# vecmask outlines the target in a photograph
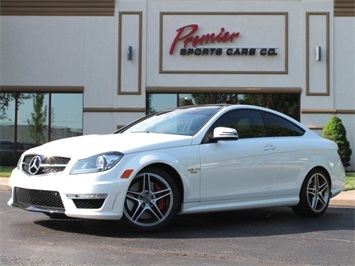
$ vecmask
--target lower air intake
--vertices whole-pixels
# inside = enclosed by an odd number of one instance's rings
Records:
[[[15,203],[30,207],[31,206],[39,208],[46,208],[63,209],[64,211],[64,206],[61,199],[59,192],[53,191],[36,190],[30,189],[25,189],[16,187],[15,190]]]

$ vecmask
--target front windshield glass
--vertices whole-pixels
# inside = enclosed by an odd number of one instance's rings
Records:
[[[204,107],[197,107],[178,109],[171,110],[164,112],[158,113],[140,121],[129,126],[118,132],[119,133],[138,133],[136,132],[155,133],[173,134],[184,135],[192,135],[196,134],[199,130],[221,107],[217,106],[208,106]]]

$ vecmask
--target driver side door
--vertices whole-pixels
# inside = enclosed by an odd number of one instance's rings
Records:
[[[221,140],[217,142],[206,142],[200,145],[201,167],[201,201],[210,201],[244,199],[267,197],[271,196],[275,186],[282,166],[282,156],[276,152],[276,148],[273,137],[267,137],[266,130],[262,116],[257,110],[245,109],[241,110],[233,110],[223,115],[211,128],[207,134],[212,134],[215,127],[224,127],[235,128],[239,135],[239,140]]]

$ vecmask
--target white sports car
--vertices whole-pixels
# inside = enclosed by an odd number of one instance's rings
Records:
[[[298,214],[304,216],[320,216],[326,211],[330,198],[340,193],[344,186],[345,173],[334,142],[321,138],[300,123],[285,115],[265,108],[243,105],[208,105],[184,107],[153,114],[128,125],[113,134],[105,135],[91,135],[58,140],[26,151],[21,157],[17,167],[12,173],[9,183],[12,189],[12,198],[8,201],[9,205],[30,211],[42,212],[51,217],[61,216],[79,218],[123,220],[133,227],[144,230],[152,230],[164,226],[177,214],[184,214],[282,206],[290,206]]]

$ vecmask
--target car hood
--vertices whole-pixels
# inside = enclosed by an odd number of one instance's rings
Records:
[[[26,151],[26,154],[41,154],[49,156],[62,156],[69,157],[86,158],[96,154],[113,151],[117,151],[126,154],[137,152],[159,149],[190,145],[193,137],[189,136],[174,135],[153,133],[130,133],[128,134],[91,135],[68,138],[54,141],[44,144],[41,146]]]

